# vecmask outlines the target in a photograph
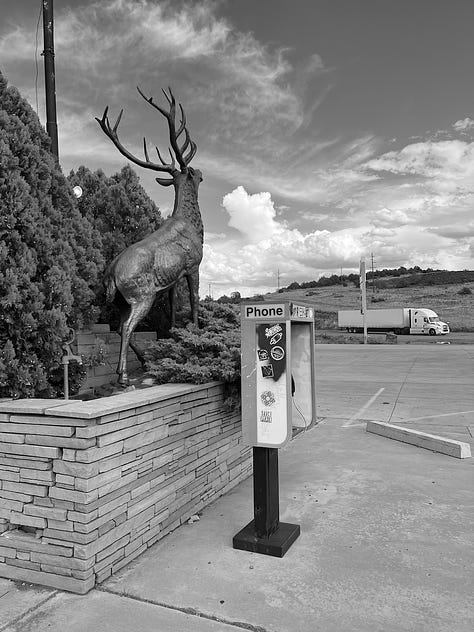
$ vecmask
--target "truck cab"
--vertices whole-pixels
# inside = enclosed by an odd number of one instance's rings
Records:
[[[410,334],[445,335],[450,332],[449,325],[441,321],[436,313],[432,310],[425,308],[414,309],[416,308],[410,308]]]

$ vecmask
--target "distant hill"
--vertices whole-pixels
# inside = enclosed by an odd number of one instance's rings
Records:
[[[401,307],[426,307],[434,310],[442,320],[450,323],[452,331],[474,331],[474,271],[427,271],[397,276],[386,276],[367,281],[367,304],[369,309],[377,309]],[[316,325],[318,329],[337,329],[337,311],[347,309],[361,309],[361,295],[358,284],[344,282],[337,284],[305,288],[283,289],[254,298],[271,302],[281,300],[302,301],[313,305],[316,311]]]
[[[463,270],[465,271],[437,271],[417,273],[393,278],[375,279],[375,285],[379,288],[422,286],[445,285],[474,282],[474,271]]]
[[[416,266],[412,268],[401,267],[396,269],[385,269],[366,272],[368,286],[373,284],[378,288],[383,288],[442,285],[474,282],[474,271],[468,270],[458,271],[436,270],[429,268],[424,270]],[[332,275],[328,277],[320,277],[317,281],[301,282],[294,281],[286,287],[279,290],[280,293],[291,290],[327,287],[351,284],[357,287],[359,286],[359,274],[352,273],[348,275]]]

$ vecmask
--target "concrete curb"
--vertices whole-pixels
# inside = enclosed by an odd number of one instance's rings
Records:
[[[449,439],[443,437],[422,432],[415,430],[376,421],[368,421],[366,425],[366,431],[400,441],[436,452],[459,458],[471,458],[471,453],[470,445],[467,443]]]

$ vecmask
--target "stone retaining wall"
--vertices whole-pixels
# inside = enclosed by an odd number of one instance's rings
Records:
[[[242,445],[240,414],[225,411],[223,407],[223,384],[212,383],[205,385],[164,385],[85,402],[57,400],[20,400],[0,403],[0,576],[44,585],[83,594],[137,557],[154,543],[249,475],[251,471],[251,449]]]

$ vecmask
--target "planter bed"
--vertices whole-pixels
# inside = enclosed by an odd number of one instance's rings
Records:
[[[76,401],[31,399],[0,402],[0,576],[83,594],[137,557],[153,544],[251,474],[251,450],[242,444],[240,413],[226,411],[223,406],[224,386],[217,382],[204,385],[162,385],[85,402]]]

